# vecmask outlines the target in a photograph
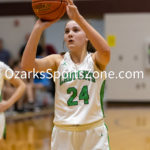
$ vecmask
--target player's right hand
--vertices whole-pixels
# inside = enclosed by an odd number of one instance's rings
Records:
[[[35,24],[34,28],[38,28],[39,30],[43,31],[47,28],[59,20],[49,21],[44,21],[40,19],[39,18]]]

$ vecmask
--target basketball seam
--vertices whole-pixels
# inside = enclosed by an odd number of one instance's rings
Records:
[[[55,12],[56,11],[60,8],[63,2],[66,2],[61,0],[61,4],[58,6],[60,7],[58,7],[54,10],[50,12],[44,13],[45,14],[38,13],[38,15],[43,15]]]
[[[56,20],[60,17],[60,15],[55,18],[50,21]],[[64,11],[64,8],[63,9]]]

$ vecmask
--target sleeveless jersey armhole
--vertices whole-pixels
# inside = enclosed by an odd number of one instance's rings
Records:
[[[64,52],[59,54],[63,57],[58,66],[56,71],[53,72],[53,77],[54,77],[54,73],[57,73],[55,75],[58,75],[60,73],[57,74],[58,71],[59,73],[61,65],[64,63],[64,59],[65,59],[66,52]],[[57,80],[52,80],[55,82]]]
[[[90,57],[94,67],[94,71],[98,71],[101,76],[102,74],[102,79],[105,80],[106,78],[106,73],[105,75],[106,71],[104,70],[105,71],[100,70],[99,66],[98,68],[94,61],[92,57],[92,55],[94,53],[90,53],[90,55],[91,57]]]
[[[65,58],[66,53],[64,52],[59,54],[62,55],[63,58],[62,59],[59,64],[57,68],[57,70],[58,72],[60,67],[63,63]]]

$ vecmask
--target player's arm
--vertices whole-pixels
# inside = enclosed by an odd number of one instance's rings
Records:
[[[35,59],[35,64],[34,65],[35,71],[39,71],[39,72],[43,71],[45,72],[48,70],[46,69],[51,69],[52,71],[53,72],[57,70],[58,62],[61,58],[62,57],[58,54],[53,54],[51,55],[50,55],[40,59]]]
[[[95,61],[98,66],[100,66],[100,68],[105,66],[109,63],[110,57],[110,49],[107,43],[101,35],[86,21],[80,14],[77,8],[73,3],[72,0],[66,0],[68,1],[67,12],[69,17],[77,22],[84,31],[86,33],[87,37],[90,41],[96,50],[96,51],[93,56]]]
[[[24,70],[31,71],[32,71],[34,67],[36,71],[44,71],[49,67],[53,69],[55,69],[55,58],[58,56],[52,55],[52,56],[41,59],[37,59],[35,58],[36,56],[37,46],[39,42],[41,36],[44,30],[50,26],[50,25],[54,23],[55,22],[43,22],[40,20],[38,20],[35,24],[29,39],[25,48],[25,51],[24,51],[21,63],[21,65]]]
[[[26,88],[25,84],[24,83],[21,79],[16,79],[14,75],[11,79],[7,79],[9,83],[10,82],[14,87],[16,87],[15,91],[11,97],[7,100],[2,100],[2,102],[0,102],[0,112],[3,112],[12,106],[16,101],[20,99],[24,92]]]

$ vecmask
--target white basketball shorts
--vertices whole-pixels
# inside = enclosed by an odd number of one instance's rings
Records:
[[[0,114],[0,140],[4,138],[5,138],[5,116],[3,112],[1,113]]]
[[[110,150],[109,146],[108,135],[107,129],[105,125],[103,124],[99,126],[92,129],[90,129],[82,131],[70,131],[62,129],[56,126],[54,126],[52,134],[51,145],[51,150]]]

